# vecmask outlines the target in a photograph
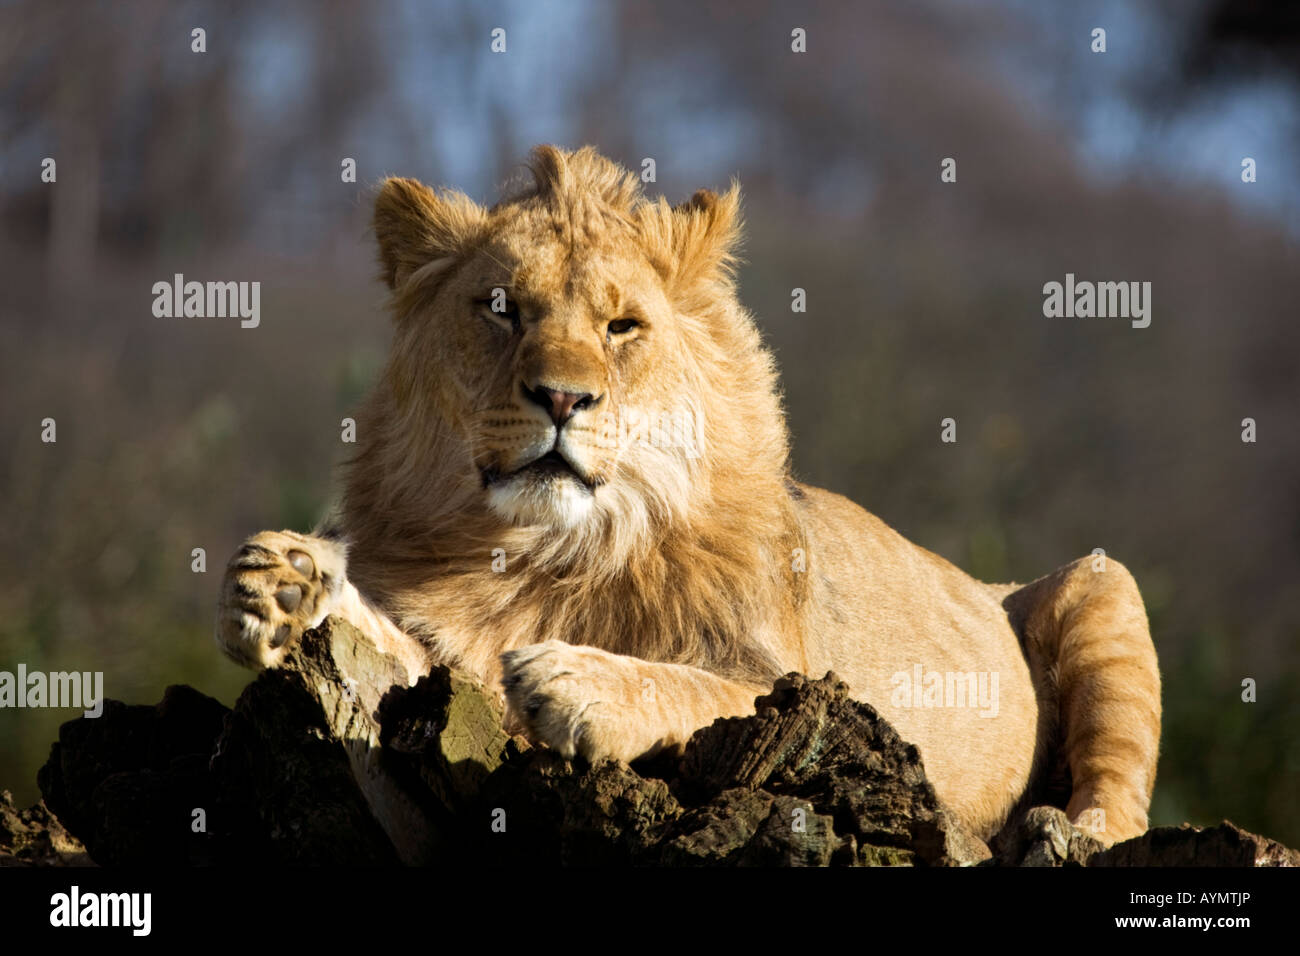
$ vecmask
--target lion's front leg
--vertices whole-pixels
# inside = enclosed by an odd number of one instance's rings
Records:
[[[380,651],[397,656],[413,679],[428,672],[428,651],[379,611],[368,604],[347,578],[347,551],[343,543],[317,536],[284,531],[260,533],[247,540],[230,560],[225,573],[217,610],[216,637],[219,646],[237,662],[258,669],[276,667],[305,631],[320,624],[329,614],[341,617],[370,637]]]
[[[756,690],[689,666],[651,662],[554,640],[502,654],[503,678],[508,707],[507,718],[522,726],[531,739],[543,743],[569,758],[579,754],[590,761],[605,757],[628,761],[682,746],[696,730],[721,717],[753,714]]]

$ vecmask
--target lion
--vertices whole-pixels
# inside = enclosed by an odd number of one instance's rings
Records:
[[[1033,801],[1052,799],[1105,844],[1145,832],[1160,735],[1160,678],[1143,602],[1130,572],[1111,558],[1077,560],[1027,585],[981,583],[845,498],[794,480],[776,366],[736,288],[740,192],[700,190],[679,206],[645,197],[638,178],[588,147],[573,152],[543,145],[531,152],[527,179],[487,209],[460,193],[397,177],[383,181],[375,201],[374,228],[395,326],[391,357],[356,418],[358,441],[335,511],[315,533],[265,532],[248,539],[228,565],[218,608],[217,641],[230,657],[254,668],[275,668],[301,634],[332,614],[347,619],[418,675],[443,662],[500,689],[509,725],[567,758],[633,760],[680,749],[695,731],[719,718],[752,714],[758,697],[784,672],[835,673],[917,747],[937,793],[974,833],[988,839]]]

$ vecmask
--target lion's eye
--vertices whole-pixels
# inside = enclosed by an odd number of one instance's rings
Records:
[[[513,300],[500,296],[492,296],[478,301],[479,308],[488,317],[497,324],[512,330],[518,330],[520,323],[520,315],[517,305]]]
[[[607,333],[610,335],[622,335],[628,333],[640,325],[635,319],[625,318],[610,321],[607,327]]]

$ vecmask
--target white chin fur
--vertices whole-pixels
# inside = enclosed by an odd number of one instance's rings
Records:
[[[489,506],[498,514],[517,525],[540,525],[568,529],[581,524],[591,513],[594,503],[594,495],[573,479],[561,478],[544,481],[531,480],[525,476],[517,476],[490,486],[488,493]]]

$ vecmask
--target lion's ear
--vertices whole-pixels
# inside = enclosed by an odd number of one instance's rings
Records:
[[[730,281],[737,261],[737,250],[741,233],[740,190],[734,180],[729,190],[720,195],[708,190],[698,190],[690,200],[673,208],[671,212],[671,270],[673,285],[680,287],[690,286],[702,281]]]
[[[383,183],[376,199],[373,223],[377,239],[384,281],[393,289],[398,289],[413,272],[431,263],[458,255],[476,236],[486,214],[483,208],[459,192],[437,193],[414,179],[388,178]]]

